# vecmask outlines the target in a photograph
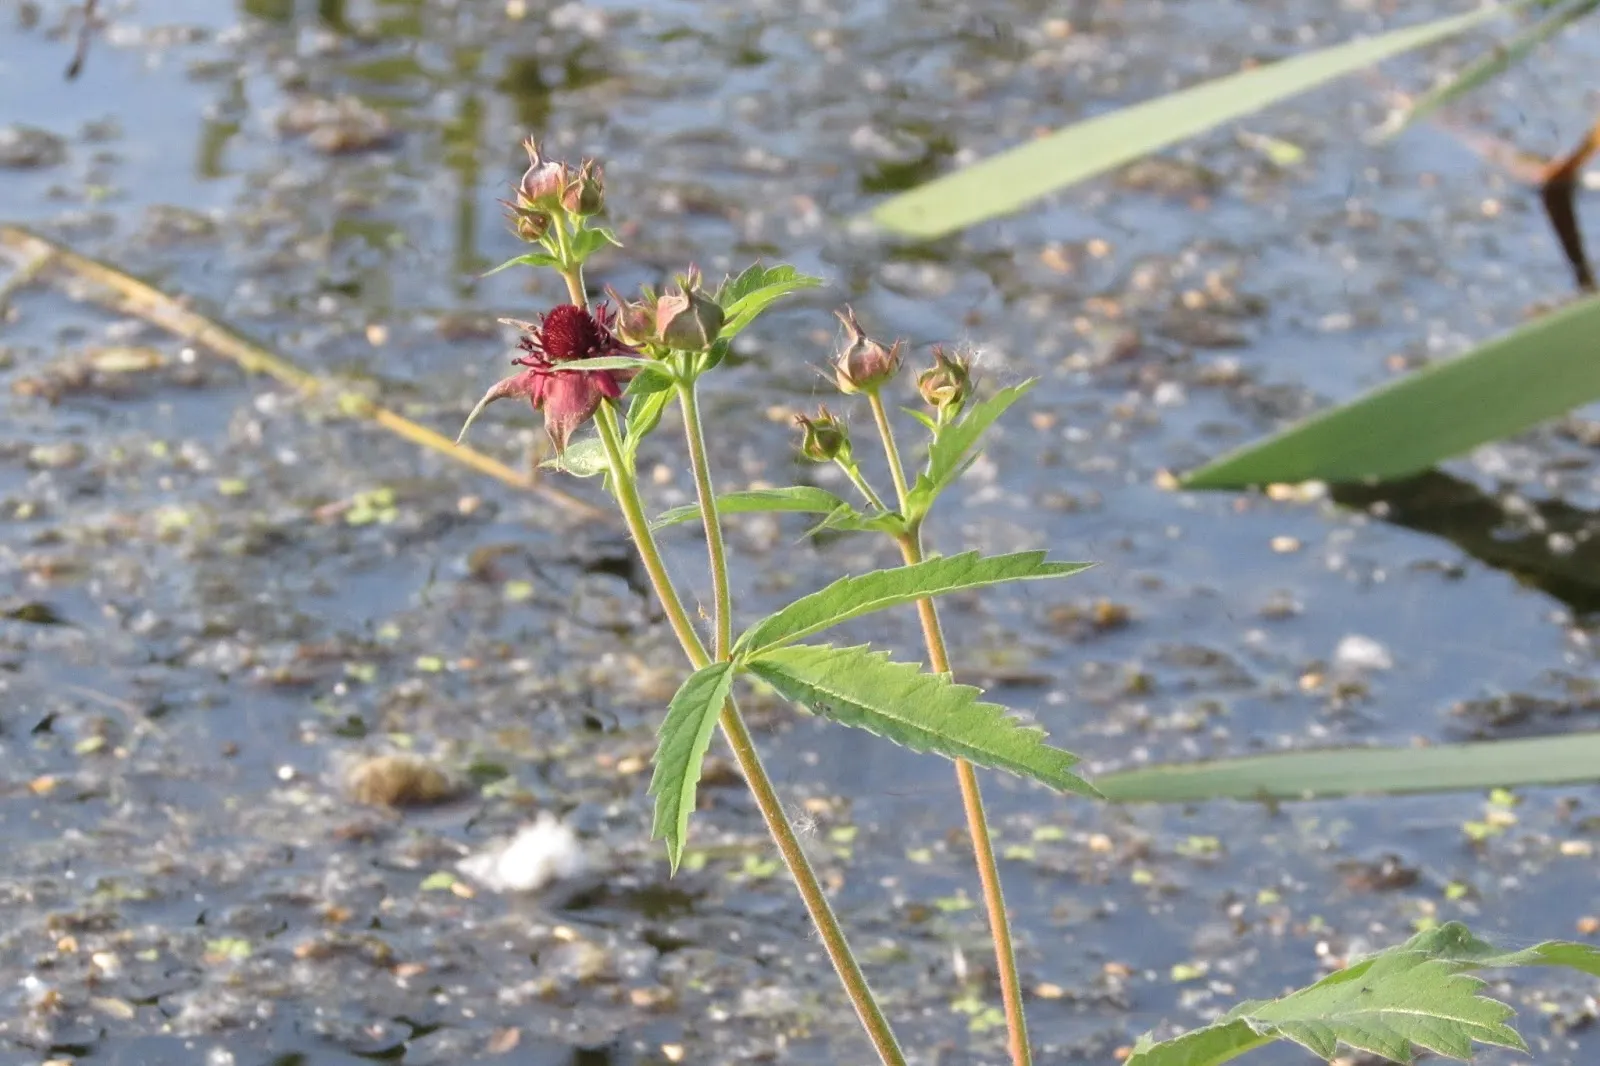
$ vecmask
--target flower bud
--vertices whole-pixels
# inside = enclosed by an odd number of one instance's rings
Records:
[[[677,290],[663,294],[654,307],[655,333],[662,344],[675,349],[689,351],[705,351],[710,349],[717,339],[726,317],[722,307],[702,292],[700,272],[692,266],[686,276],[679,277]]]
[[[917,380],[917,386],[922,399],[940,415],[941,419],[953,417],[960,412],[970,392],[970,368],[966,359],[950,357],[942,346],[934,346],[933,351],[934,365],[920,373]]]
[[[525,211],[548,211],[562,206],[562,196],[572,177],[571,168],[564,162],[542,158],[535,140],[530,137],[524,141],[523,146],[529,156],[530,164],[521,179],[517,188],[517,206]]]
[[[835,358],[836,382],[840,391],[849,394],[860,392],[874,393],[898,372],[902,359],[903,342],[897,340],[889,349],[867,337],[861,329],[852,309],[847,306],[843,312],[835,312],[849,334],[847,345]]]
[[[804,431],[800,451],[804,457],[814,462],[825,463],[840,458],[848,462],[851,450],[847,428],[839,419],[822,406],[814,419],[803,415],[795,415],[794,423]]]
[[[656,343],[656,309],[657,299],[652,290],[646,287],[642,298],[635,301],[627,301],[607,285],[608,298],[618,307],[615,330],[617,336],[630,346],[638,347]]]
[[[502,201],[510,209],[507,214],[512,232],[520,239],[528,243],[539,243],[549,228],[551,217],[546,212],[530,209],[524,209],[508,202]]]
[[[593,160],[584,160],[577,174],[569,176],[561,195],[562,206],[572,215],[586,218],[600,213],[604,206],[604,187],[602,171]]]

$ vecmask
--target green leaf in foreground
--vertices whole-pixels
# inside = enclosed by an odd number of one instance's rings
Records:
[[[1401,115],[1398,121],[1384,131],[1386,135],[1392,136],[1441,108],[1449,105],[1521,62],[1537,47],[1577,20],[1592,13],[1600,4],[1600,0],[1579,0],[1568,4],[1503,43],[1497,43],[1491,51],[1459,71],[1445,84],[1426,94]]]
[[[1575,942],[1548,941],[1523,950],[1504,953],[1475,936],[1461,922],[1449,922],[1416,935],[1404,944],[1402,949],[1418,951],[1462,969],[1492,969],[1531,966],[1558,966],[1600,977],[1600,948]]]
[[[1047,562],[1043,550],[984,557],[974,551],[840,579],[815,593],[804,596],[749,628],[735,643],[735,654],[752,658],[763,655],[771,648],[796,641],[859,616],[939,595],[1015,581],[1065,577],[1080,572],[1093,564],[1070,562]]]
[[[1103,173],[1233,119],[1301,93],[1324,82],[1461,32],[1520,5],[1494,6],[1331,47],[1228,76],[1079,123],[1001,153],[888,200],[870,212],[877,224],[906,236],[930,240],[1016,210],[1056,190]]]
[[[839,649],[823,646],[794,645],[771,649],[747,664],[749,671],[772,685],[782,695],[835,722],[867,730],[916,751],[930,751],[1034,779],[1059,790],[1095,797],[1095,788],[1069,771],[1079,759],[1069,752],[1046,745],[1044,731],[1019,723],[1002,706],[978,701],[979,689],[957,684],[945,676],[926,673],[913,664],[889,662],[887,654],[860,647]]]
[[[792,486],[783,488],[740,490],[722,494],[717,497],[719,514],[731,514],[761,512],[783,512],[828,514],[847,504],[834,494],[823,489],[810,486]],[[685,505],[665,511],[652,522],[653,528],[661,528],[700,518],[699,505]]]
[[[959,421],[944,426],[929,446],[926,469],[919,476],[910,496],[908,510],[912,516],[920,516],[926,513],[939,493],[957,479],[970,464],[969,454],[980,441],[984,432],[1014,403],[1034,387],[1035,378],[1001,390],[995,395],[971,407]]]
[[[1600,731],[1569,735],[1411,748],[1353,748],[1284,752],[1234,759],[1149,766],[1097,776],[1095,785],[1113,802],[1160,802],[1183,803],[1217,799],[1281,801],[1361,794],[1395,794],[1559,784],[1600,781]]]
[[[674,696],[658,734],[659,743],[654,759],[655,768],[648,791],[655,797],[653,836],[664,839],[674,873],[682,856],[702,766],[718,717],[730,693],[734,677],[734,664],[724,661],[711,664],[690,675]]]
[[[775,301],[795,291],[820,285],[821,279],[804,274],[790,266],[782,265],[768,268],[757,264],[725,283],[717,296],[718,303],[723,307],[726,316],[719,335],[723,339],[731,338],[748,326],[757,316]]]
[[[1312,480],[1340,482],[1396,478],[1412,474],[1485,443],[1517,433],[1600,398],[1600,364],[1595,337],[1600,336],[1600,296],[1575,301],[1463,355],[1434,363],[1380,388],[1205,465],[1181,479],[1187,488],[1221,489]]]
[[[1141,1039],[1125,1066],[1216,1066],[1275,1039],[1296,1042],[1327,1062],[1341,1044],[1400,1062],[1412,1061],[1414,1046],[1463,1061],[1470,1058],[1474,1042],[1527,1051],[1522,1039],[1504,1022],[1515,1013],[1508,1005],[1478,994],[1485,983],[1424,952],[1399,948],[1373,956],[1280,999],[1240,1003],[1215,1024],[1156,1045]]]

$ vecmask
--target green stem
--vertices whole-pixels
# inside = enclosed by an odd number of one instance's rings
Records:
[[[586,290],[583,279],[583,263],[572,263],[570,243],[566,230],[566,222],[564,213],[557,213],[552,220],[552,226],[556,235],[557,255],[562,265],[559,269],[568,289],[570,303],[587,309],[588,303]]]
[[[732,622],[726,548],[721,529],[715,494],[711,479],[695,384],[689,381],[679,383],[677,388],[694,479],[704,526],[713,588],[714,610],[714,656],[720,661],[728,658],[732,642]]]
[[[955,767],[994,946],[1008,1032],[1009,1051],[1013,1066],[1030,1066],[1031,1062],[1019,971],[995,853],[977,775],[971,763],[963,759],[955,759]],[[933,599],[916,601],[932,672],[953,676],[941,623]],[[923,561],[919,530],[897,539],[905,562],[910,565]]]
[[[1004,1012],[1007,1023],[1009,1052],[1013,1066],[1031,1066],[1031,1051],[1028,1040],[1019,971],[996,858],[977,775],[970,761],[956,758],[955,767],[996,956]],[[894,481],[901,515],[909,517],[909,487],[884,403],[878,393],[871,392],[869,398]],[[936,606],[930,597],[916,601],[932,672],[953,676],[946,643]],[[896,538],[906,565],[923,562],[920,519],[913,519],[906,533]]]
[[[896,492],[898,502],[902,516],[909,516],[908,508],[908,486],[899,452],[895,442],[892,426],[880,394],[876,390],[868,393],[870,403],[885,450]]]
[[[861,473],[858,465],[852,460],[848,462],[836,457],[834,461],[843,471],[852,483],[867,501],[871,505],[880,511],[886,511],[887,508],[881,498],[874,490]]]
[[[730,698],[724,705],[719,722],[772,837],[805,904],[809,914],[868,1035],[885,1066],[906,1066],[906,1059],[850,947],[841,926],[789,820],[735,701]],[[596,421],[620,508],[655,591],[691,664],[697,669],[708,665],[711,659],[667,573],[652,532],[635,481],[625,464],[615,413],[608,403],[602,403]]]

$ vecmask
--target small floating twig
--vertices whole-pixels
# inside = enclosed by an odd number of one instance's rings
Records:
[[[65,72],[65,80],[74,80],[80,73],[86,60],[96,20],[98,0],[86,0],[82,13],[82,23],[80,27],[74,57]]]
[[[248,372],[267,375],[307,397],[332,396],[343,414],[364,418],[419,446],[444,455],[475,470],[513,486],[538,493],[576,515],[589,519],[611,519],[611,514],[538,479],[521,473],[493,458],[415,422],[360,395],[343,390],[182,305],[180,301],[110,265],[82,256],[18,226],[0,224],[0,248],[22,264],[20,272],[0,291],[0,301],[18,285],[17,276],[27,283],[54,266],[101,289],[96,301],[137,316],[229,360]]]

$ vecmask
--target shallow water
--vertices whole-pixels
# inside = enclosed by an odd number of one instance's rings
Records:
[[[793,460],[786,413],[824,399],[818,366],[837,337],[827,310],[848,300],[875,331],[970,346],[989,382],[1043,379],[943,509],[938,548],[1036,548],[1102,564],[1079,579],[947,607],[960,670],[1037,719],[1093,768],[1284,746],[1586,729],[1595,715],[1592,584],[1496,570],[1493,545],[1530,537],[1517,517],[1445,525],[1417,486],[1398,491],[1394,524],[1329,505],[1163,491],[1157,478],[1388,378],[1390,359],[1445,355],[1514,324],[1572,284],[1532,196],[1431,125],[1378,148],[1361,140],[1386,114],[1384,83],[1352,78],[1239,124],[1300,145],[1308,162],[1280,171],[1225,129],[1023,214],[923,248],[876,240],[840,222],[887,192],[1045,129],[1226,70],[1398,23],[1386,6],[1206,1],[1181,5],[608,3],[585,6],[389,3],[145,3],[111,7],[78,81],[60,80],[72,50],[66,4],[29,4],[0,12],[0,125],[22,123],[60,138],[50,165],[0,170],[1,214],[177,293],[291,358],[448,433],[505,364],[496,314],[527,316],[561,297],[554,279],[478,274],[517,250],[494,202],[517,172],[523,134],[602,159],[624,252],[596,264],[589,280],[626,290],[696,260],[712,276],[765,255],[828,279],[765,318],[707,396],[718,466],[727,484],[816,477]],[[469,472],[51,285],[16,292],[0,341],[0,691],[4,758],[0,1062],[551,1062],[864,1061],[867,1051],[739,788],[709,787],[693,840],[703,857],[671,883],[649,828],[641,760],[678,673],[670,637],[629,583],[618,534]],[[1482,795],[1172,809],[1092,807],[986,774],[1043,1062],[1105,1062],[1147,1028],[1197,1025],[1231,1002],[1308,982],[1328,960],[1404,938],[1420,920],[1459,918],[1506,946],[1571,935],[1596,900],[1592,787],[1528,791],[1503,834],[1474,846],[1462,826],[1485,817]],[[812,838],[853,938],[919,1063],[1002,1062],[980,917],[949,768],[758,704],[763,752]],[[1580,91],[1600,48],[1600,23],[1586,23],[1471,104],[1471,125],[1536,152],[1562,151],[1592,120]],[[547,807],[567,814],[597,858],[597,876],[527,899],[440,891],[429,876]],[[1567,528],[1593,529],[1595,464],[1573,433],[1554,427],[1449,466],[1467,490],[1568,508]],[[748,611],[889,558],[863,540],[800,541],[802,526],[755,518],[735,523]],[[402,816],[351,805],[339,783],[347,759],[407,745],[489,783],[453,804]],[[1541,1064],[1592,1062],[1593,984],[1554,973],[1519,975],[1506,994]],[[477,446],[519,465],[538,429],[506,404],[473,428]],[[1394,664],[1342,688],[1324,679],[1342,637],[1381,642]],[[661,507],[688,498],[670,432],[645,449]],[[1416,88],[1491,38],[1481,34],[1383,72]],[[161,369],[96,375],[73,369],[113,345],[153,348]],[[894,615],[851,632],[916,657],[915,620]],[[675,571],[708,598],[693,536],[671,539]],[[360,99],[341,133],[308,103]],[[1127,608],[1126,626],[1091,624],[1100,598]],[[1273,1049],[1261,1063],[1305,1062],[1298,1049]],[[382,487],[393,504],[349,507]]]

